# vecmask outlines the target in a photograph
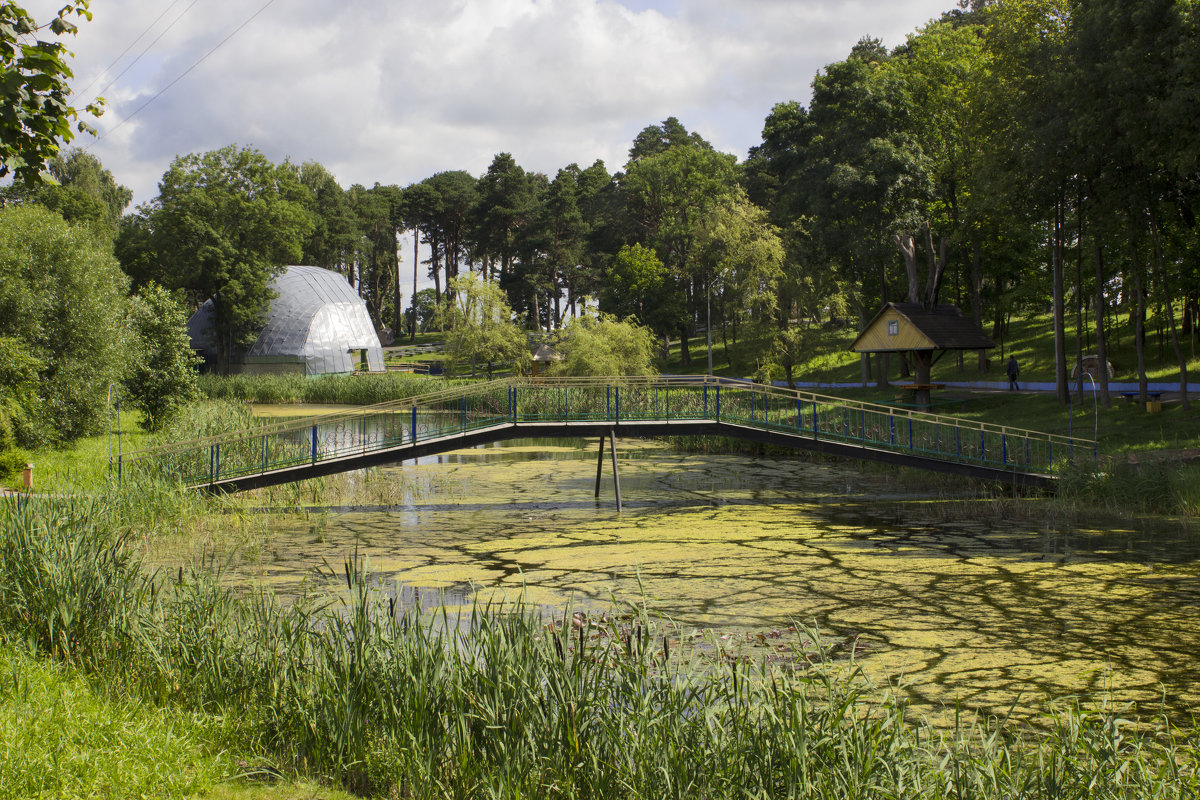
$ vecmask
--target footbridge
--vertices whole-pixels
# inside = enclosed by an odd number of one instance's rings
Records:
[[[179,482],[188,487],[213,491],[239,491],[391,463],[512,438],[585,437],[619,437],[718,436],[1036,487],[1053,487],[1056,467],[1075,458],[1095,459],[1095,441],[1055,435],[713,376],[678,376],[646,378],[514,378],[467,385],[403,400],[275,424],[123,454],[114,459],[113,470],[122,481],[141,474]]]

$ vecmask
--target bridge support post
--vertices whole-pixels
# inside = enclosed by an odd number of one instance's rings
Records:
[[[609,437],[610,439],[610,448],[617,508],[619,514],[622,510],[622,502],[616,447],[615,431],[610,431]]]
[[[604,456],[604,451],[605,435],[601,434],[599,441],[599,446],[595,485],[594,498],[599,499]]]
[[[622,502],[619,479],[618,462],[617,463],[615,433],[611,430],[607,436],[610,440],[611,459],[614,479],[615,492],[618,512],[622,511]],[[600,495],[601,482],[604,459],[604,450],[605,434],[600,437],[597,466],[594,497],[598,499]]]

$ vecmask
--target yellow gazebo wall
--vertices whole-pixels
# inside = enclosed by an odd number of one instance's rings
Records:
[[[875,319],[871,325],[860,335],[851,349],[855,352],[899,351],[936,349],[934,343],[922,333],[906,318],[894,308],[888,308],[885,312]],[[889,321],[896,321],[898,325],[898,333],[892,336],[887,333]]]

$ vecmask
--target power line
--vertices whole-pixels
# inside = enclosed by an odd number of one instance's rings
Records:
[[[106,67],[86,86],[77,92],[73,90],[71,95],[83,95],[104,75],[108,73],[133,47],[157,25],[181,0],[173,0],[171,4],[144,30]],[[98,91],[98,95],[103,93]]]
[[[115,77],[102,89],[97,92],[95,96],[101,96],[111,88],[122,77],[156,44],[182,19],[199,0],[194,0],[150,43]],[[158,20],[155,20],[156,25]],[[127,53],[129,48],[126,48]],[[161,19],[162,15],[158,18]]]
[[[184,71],[115,126],[108,130],[91,142],[85,150],[89,149],[123,126],[160,97],[186,76],[237,34],[276,1],[274,0],[267,0],[267,2],[229,34]]]

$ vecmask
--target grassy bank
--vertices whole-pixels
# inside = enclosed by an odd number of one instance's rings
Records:
[[[298,375],[247,375],[225,376],[209,375],[201,376],[200,387],[203,396],[211,400],[230,400],[264,404],[287,403],[337,404],[342,405],[368,405],[407,398],[463,384],[469,381],[396,372],[378,374],[350,375],[332,375],[313,377]]]
[[[574,615],[552,624],[519,608],[475,608],[473,626],[455,627],[452,618],[398,608],[364,563],[352,559],[324,580],[342,587],[336,597],[315,593],[285,606],[264,592],[226,589],[205,569],[151,577],[131,556],[110,508],[98,503],[7,500],[0,504],[0,625],[10,640],[27,642],[39,654],[38,670],[64,662],[101,682],[114,718],[131,708],[151,719],[193,719],[161,760],[179,757],[180,784],[154,794],[200,792],[234,760],[247,768],[330,780],[364,795],[427,797],[915,797],[1177,798],[1198,792],[1197,736],[1147,719],[1137,726],[1115,710],[1066,708],[1048,713],[1040,729],[987,723],[938,732],[913,719],[887,692],[867,685],[849,661],[829,661],[811,632],[783,642],[769,663],[714,644],[707,659],[688,658],[681,633],[636,609],[595,619]],[[254,757],[208,755],[221,750]]]
[[[1008,355],[1014,355],[1020,363],[1022,380],[1052,383],[1055,379],[1052,317],[1048,314],[1025,314],[1013,317],[1003,342],[987,354],[991,366],[980,372],[975,353],[964,353],[961,369],[956,354],[948,355],[934,367],[933,380],[938,381],[978,380],[1007,381],[1004,365]],[[858,382],[861,378],[859,356],[848,350],[858,333],[858,324],[843,326],[823,325],[812,329],[806,357],[794,369],[794,380],[822,382]],[[718,331],[714,329],[714,373],[731,377],[747,377],[755,373],[764,348],[744,342],[725,348]],[[1137,381],[1136,356],[1129,319],[1124,314],[1117,316],[1118,326],[1109,332],[1108,355],[1118,381]],[[1178,381],[1178,368],[1168,334],[1161,342],[1152,324],[1147,330],[1146,367],[1150,381]],[[698,336],[689,340],[691,365],[682,364],[680,343],[675,341],[660,368],[667,373],[686,373],[707,371],[706,337]],[[1200,335],[1192,342],[1182,340],[1181,345],[1190,357],[1188,374],[1200,377]],[[1075,331],[1069,324],[1067,332],[1068,371],[1075,361]],[[899,358],[891,358],[889,376],[893,382],[902,382]],[[1086,331],[1083,353],[1095,353],[1094,335]]]

